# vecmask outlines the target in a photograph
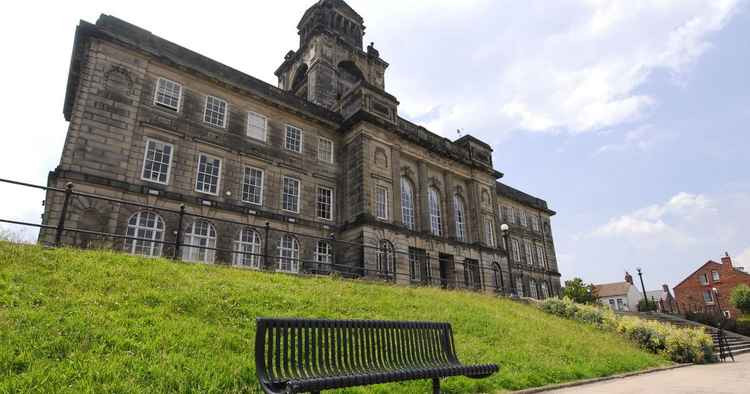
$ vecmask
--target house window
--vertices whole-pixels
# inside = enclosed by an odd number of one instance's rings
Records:
[[[510,221],[510,218],[508,208],[507,206],[501,206],[501,215],[504,222],[506,222]]]
[[[142,172],[142,179],[148,181],[164,184],[168,184],[171,164],[171,159],[173,155],[173,145],[154,140],[147,139]]]
[[[699,280],[701,285],[708,285],[708,277],[706,273],[704,273],[699,276]]]
[[[227,102],[213,96],[206,96],[206,100],[204,114],[204,122],[216,127],[224,128],[226,123]]]
[[[464,275],[465,287],[469,289],[478,289],[482,286],[479,280],[479,268],[478,261],[470,259],[465,259],[464,264]]]
[[[284,176],[282,179],[282,209],[290,212],[299,213],[300,181],[296,179]]]
[[[727,319],[731,319],[731,312],[729,310],[725,310],[724,312],[723,310],[724,317]]]
[[[520,222],[521,226],[526,227],[527,225],[527,216],[525,211],[524,210],[520,210]]]
[[[318,160],[324,162],[329,163],[333,163],[334,159],[333,152],[333,143],[331,140],[321,137],[320,136],[318,147]]]
[[[264,180],[264,173],[262,170],[250,167],[245,167],[243,176],[242,195],[242,200],[251,204],[262,205],[263,188]]]
[[[466,241],[466,226],[465,205],[463,199],[460,195],[456,194],[454,197],[454,208],[456,232],[456,236],[457,240],[462,241]]]
[[[428,193],[429,203],[429,208],[431,229],[431,233],[436,236],[442,236],[442,216],[441,212],[439,192],[434,187],[429,189],[429,195]]]
[[[209,263],[213,263],[215,258],[216,236],[216,232],[213,226],[208,221],[194,221],[185,236],[182,259],[186,261]]]
[[[284,272],[296,273],[299,272],[299,245],[297,240],[292,236],[287,234],[283,234],[280,239],[278,248],[279,252],[278,270]]]
[[[546,282],[542,282],[540,283],[541,291],[541,295],[543,299],[545,299],[549,297],[549,292],[548,287]]]
[[[163,78],[159,78],[157,82],[157,87],[155,91],[154,104],[160,106],[176,111],[179,111],[182,91],[182,86],[176,82]]]
[[[394,254],[395,256],[393,245],[388,240],[380,240],[377,255],[377,269],[379,274],[385,279],[391,280],[395,279],[394,260]]]
[[[532,215],[530,217],[531,227],[533,231],[538,232],[539,230],[538,220],[536,216]]]
[[[125,239],[125,250],[130,254],[152,257],[157,257],[161,255],[162,249],[162,243],[153,241],[163,241],[164,237],[164,221],[160,216],[152,212],[147,212],[141,211],[131,216],[128,221],[126,236],[140,239],[136,240],[132,239]]]
[[[516,287],[516,293],[518,297],[523,297],[525,296],[524,291],[524,287],[521,279],[519,278],[520,279],[516,279],[515,283]]]
[[[624,309],[624,304],[623,299],[619,298],[618,297],[616,301],[617,303],[617,310],[619,311],[623,311]]]
[[[490,217],[484,217],[485,227],[485,241],[488,246],[495,248],[496,244],[493,219]]]
[[[543,247],[539,245],[536,245],[536,249],[537,261],[540,267],[547,268],[547,266],[545,258],[543,251]]]
[[[524,248],[526,260],[527,265],[532,265],[533,263],[533,257],[531,245],[529,241],[527,240],[528,241],[524,241]]]
[[[240,266],[250,267],[256,269],[260,269],[261,257],[261,239],[258,233],[250,227],[243,227],[238,234],[238,238],[234,240],[233,247],[234,251],[233,256],[233,265]]]
[[[531,298],[538,299],[538,294],[536,281],[534,279],[530,279],[529,283],[530,295]]]
[[[375,195],[376,199],[375,203],[376,217],[379,219],[388,220],[388,189],[382,186],[377,186]]]
[[[712,279],[715,283],[716,282],[720,281],[719,271],[712,271]]]
[[[317,273],[323,273],[330,272],[332,267],[333,261],[333,250],[331,244],[323,240],[319,240],[316,245],[315,256],[315,260],[317,265],[316,270]]]
[[[712,304],[714,301],[712,292],[710,290],[706,290],[703,292],[703,296],[705,303],[710,304]]]
[[[302,152],[302,130],[293,126],[288,125],[286,126],[285,145],[284,143],[285,149],[295,152],[300,153]]]
[[[493,274],[493,280],[494,284],[495,292],[499,292],[503,290],[504,288],[502,272],[500,265],[496,262],[493,262],[492,268]]]
[[[609,299],[609,304],[612,310],[616,310],[615,301],[614,299]]]
[[[425,249],[421,249],[410,247],[409,250],[410,277],[411,281],[424,284],[430,284],[430,268]]]
[[[412,184],[406,177],[401,177],[401,192],[402,218],[403,225],[410,230],[415,230],[414,201],[414,196]]]
[[[264,116],[254,112],[248,112],[247,125],[247,136],[254,139],[262,141],[266,141],[267,135],[267,118]]]
[[[318,186],[317,191],[317,214],[318,218],[329,220],[333,219],[332,207],[333,201],[333,190],[329,188]]]
[[[522,223],[521,222],[519,209],[515,207],[512,208],[515,223],[518,224]]]
[[[221,166],[221,159],[201,153],[199,156],[196,183],[196,191],[209,194],[216,195],[218,194]]]
[[[520,249],[520,245],[518,240],[516,239],[512,239],[511,243],[512,243],[513,255],[513,259],[516,263],[521,261]]]

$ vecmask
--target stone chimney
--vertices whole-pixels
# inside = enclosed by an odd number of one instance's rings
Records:
[[[725,256],[721,258],[721,260],[722,264],[727,265],[728,265],[728,267],[732,268],[732,262],[730,257],[728,253],[726,252],[725,251]]]
[[[633,279],[633,278],[626,270],[625,277],[625,281],[630,284],[632,285],[634,284]]]

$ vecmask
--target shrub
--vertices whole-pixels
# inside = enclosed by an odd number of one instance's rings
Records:
[[[642,348],[653,353],[665,355],[675,362],[682,363],[702,363],[715,361],[712,338],[701,329],[679,328],[660,322],[643,320],[635,317],[619,317],[607,308],[577,304],[566,297],[565,299],[548,299],[539,303],[539,308],[546,312],[562,317],[594,325],[602,329],[615,331],[632,341]]]
[[[563,296],[571,299],[578,303],[585,304],[593,304],[597,303],[597,298],[594,284],[585,284],[581,278],[574,278],[573,280],[565,281],[565,285],[562,290],[563,292]]]
[[[640,300],[638,303],[638,311],[643,312],[651,311],[655,311],[657,310],[657,306],[656,301],[652,301]]]
[[[739,310],[746,314],[750,314],[750,286],[743,284],[741,284],[733,289],[730,297],[730,301],[733,306]]]

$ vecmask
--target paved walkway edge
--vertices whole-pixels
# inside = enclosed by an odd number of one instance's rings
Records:
[[[588,379],[559,384],[550,385],[534,388],[532,388],[511,392],[517,394],[526,394],[539,393],[547,391],[560,389],[579,386],[606,381],[659,372],[696,365],[694,364],[687,363],[685,364],[677,364],[669,366],[653,368],[640,371],[619,374],[597,378]]]

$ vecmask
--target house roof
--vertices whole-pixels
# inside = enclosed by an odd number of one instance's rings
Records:
[[[712,260],[709,260],[698,268],[694,270],[689,274],[680,282],[675,286],[673,287],[675,288],[679,287],[697,272],[703,269],[712,264],[719,267],[719,268],[722,267],[722,263],[719,263]],[[750,276],[750,273],[740,270],[735,267],[732,267],[735,272],[749,276]]]
[[[607,297],[619,295],[626,295],[628,292],[631,284],[627,282],[617,282],[615,283],[611,283],[595,285],[596,293],[598,297]]]
[[[659,300],[666,300],[667,298],[667,294],[665,291],[661,290],[655,290],[651,291],[647,291],[646,294],[647,299],[652,300],[652,299]]]
[[[496,192],[497,194],[531,207],[541,210],[551,215],[556,215],[555,211],[549,209],[545,200],[538,198],[526,193],[500,182],[496,182]]]

